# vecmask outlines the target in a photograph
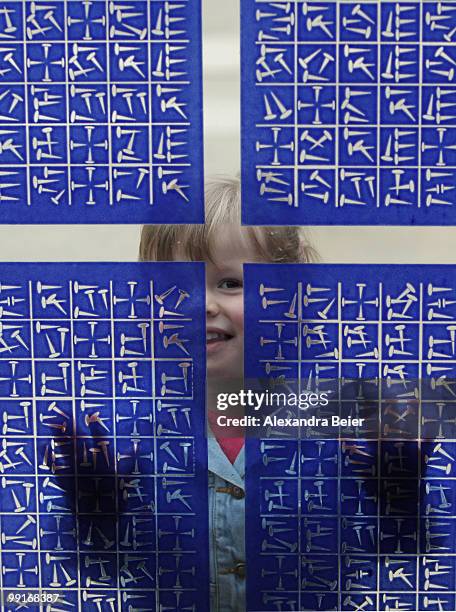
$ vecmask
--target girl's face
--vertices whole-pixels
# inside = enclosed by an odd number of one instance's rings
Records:
[[[220,229],[214,244],[213,253],[213,262],[206,262],[206,336],[207,358],[207,373],[209,378],[220,378],[243,379],[243,347],[244,325],[243,300],[243,263],[252,262],[264,262],[257,253],[247,230],[234,225],[223,225]]]

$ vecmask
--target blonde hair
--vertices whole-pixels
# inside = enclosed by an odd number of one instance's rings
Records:
[[[312,246],[308,244],[301,228],[292,226],[262,227],[250,226],[246,227],[240,226],[240,182],[238,178],[216,177],[207,181],[205,188],[205,199],[206,221],[205,225],[147,225],[142,228],[139,255],[139,261],[173,261],[176,257],[176,251],[182,252],[192,261],[212,261],[216,237],[221,225],[239,225],[241,232],[246,232],[251,240],[260,258],[271,263],[306,263],[318,261],[318,255]]]

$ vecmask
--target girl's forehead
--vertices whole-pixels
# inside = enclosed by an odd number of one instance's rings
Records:
[[[264,257],[261,252],[259,241],[251,229],[237,224],[226,223],[213,226],[210,231],[198,236],[187,235],[179,237],[173,249],[173,259],[179,261],[204,261],[213,263],[217,265],[223,264],[225,268],[227,262],[264,262]]]
[[[255,262],[264,261],[259,251],[258,244],[255,240],[251,230],[237,225],[221,225],[219,231],[210,238],[209,245],[209,254],[214,263],[226,265],[227,262]]]

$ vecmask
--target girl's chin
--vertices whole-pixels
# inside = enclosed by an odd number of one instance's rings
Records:
[[[213,342],[206,344],[206,352],[207,374],[210,377],[214,377],[224,379],[240,379],[243,375],[243,356],[236,345],[234,339],[226,341]]]
[[[232,338],[223,340],[211,341],[206,343],[206,353],[208,357],[211,355],[217,355],[225,352],[226,351],[232,351],[235,347],[235,339],[233,336]]]
[[[243,374],[242,370],[239,370],[239,362],[235,363],[235,364],[223,362],[224,361],[217,362],[208,358],[207,361],[207,367],[206,369],[208,378],[213,379],[228,380],[226,379],[234,380],[238,380],[242,378]]]

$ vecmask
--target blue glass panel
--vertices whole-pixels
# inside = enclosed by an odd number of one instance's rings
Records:
[[[204,266],[198,263],[76,264],[23,264],[2,264],[0,275],[0,413],[2,426],[0,462],[2,493],[0,497],[1,583],[5,603],[16,595],[37,596],[39,592],[59,596],[60,604],[44,600],[49,609],[100,610],[208,610],[209,566],[208,560],[207,459],[204,410],[205,366]],[[27,609],[38,610],[40,606],[31,599]]]
[[[17,0],[4,2],[0,8],[0,223],[200,223],[204,221],[203,194],[201,36],[201,0],[146,0],[127,2],[116,0],[38,0],[34,2]]]
[[[343,0],[278,2],[261,0],[241,0],[242,18],[242,151],[243,221],[248,224],[307,225],[456,225],[456,196],[453,188],[456,174],[455,142],[456,102],[456,15],[452,2],[374,1],[355,2]]]

